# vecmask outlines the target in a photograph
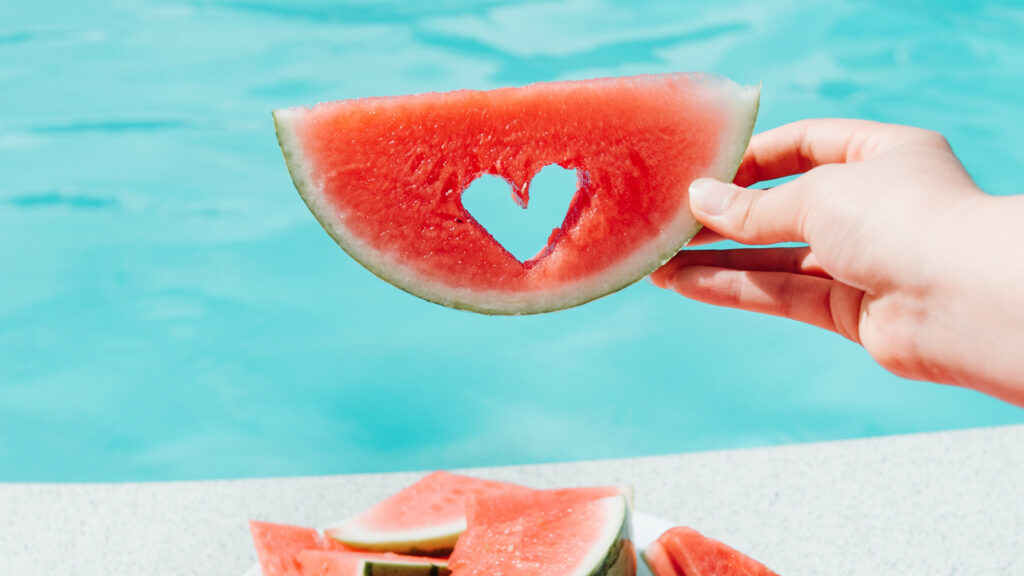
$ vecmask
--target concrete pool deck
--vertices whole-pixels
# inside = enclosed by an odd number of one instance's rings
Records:
[[[1024,425],[776,447],[586,462],[475,469],[470,473],[543,487],[584,484],[634,484],[637,510],[677,523],[687,524],[754,556],[781,574],[866,575],[962,574],[981,575],[1024,574]],[[418,473],[215,481],[106,484],[0,484],[0,573],[4,576],[67,575],[202,575],[241,576],[255,561],[246,523],[249,518],[307,525],[323,524],[351,515],[418,477]]]

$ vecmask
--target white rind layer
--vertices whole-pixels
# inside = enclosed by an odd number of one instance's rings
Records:
[[[628,257],[600,273],[547,290],[523,291],[506,291],[467,289],[431,280],[414,272],[399,259],[375,249],[349,232],[343,215],[335,210],[323,192],[323,185],[314,179],[301,145],[300,119],[309,109],[298,107],[277,110],[273,113],[279,142],[294,183],[305,203],[330,236],[350,255],[378,277],[416,296],[449,307],[496,315],[520,315],[542,313],[576,306],[622,289],[649,274],[665,263],[699,231],[701,226],[686,206],[647,244],[638,248]],[[702,176],[730,182],[734,177],[753,130],[759,104],[760,86],[742,86],[722,77],[706,74],[691,74],[691,79],[708,89],[702,96],[714,101],[728,120],[716,162]]]
[[[606,561],[613,548],[618,545],[618,540],[624,536],[630,538],[631,528],[626,525],[629,521],[629,514],[630,508],[624,495],[620,495],[593,501],[603,509],[605,516],[602,526],[603,531],[587,553],[574,570],[568,576],[592,576]],[[607,576],[616,576],[611,573]]]
[[[411,530],[393,531],[379,531],[362,526],[357,517],[325,529],[325,534],[335,540],[355,548],[373,551],[387,551],[399,553],[419,552],[425,553],[453,548],[458,537],[466,528],[465,518],[453,522]]]

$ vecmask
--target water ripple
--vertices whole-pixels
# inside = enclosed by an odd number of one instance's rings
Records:
[[[0,33],[0,45],[7,44],[18,44],[31,41],[36,36],[33,32],[26,30],[18,30],[14,31],[4,32]]]
[[[233,133],[265,129],[266,123],[264,118],[202,117],[156,117],[152,118],[140,117],[95,117],[90,114],[80,118],[69,118],[53,120],[43,118],[36,122],[23,120],[6,126],[0,123],[0,134],[9,138],[19,135],[26,137],[33,135],[66,135],[73,136],[97,133],[101,134],[118,135],[137,133],[145,134],[159,132],[194,131],[224,131]]]
[[[83,120],[59,122],[46,124],[38,124],[31,127],[30,131],[38,133],[79,133],[96,132],[113,133],[136,132],[149,132],[166,130],[187,129],[196,127],[193,123],[188,121],[171,119],[167,120],[141,120],[112,118],[101,120]]]
[[[0,204],[5,204],[20,208],[37,208],[66,207],[76,209],[99,209],[116,207],[119,203],[118,199],[113,197],[78,193],[59,190],[46,190],[42,191],[4,196],[0,193]]]
[[[747,31],[750,25],[744,22],[729,22],[662,35],[656,38],[607,41],[587,49],[558,54],[532,53],[511,53],[502,47],[481,39],[466,37],[459,37],[439,31],[435,32],[420,30],[415,32],[416,38],[424,43],[441,47],[450,52],[465,53],[481,56],[500,61],[503,69],[493,78],[500,83],[521,83],[562,78],[568,71],[586,69],[598,61],[609,67],[625,63],[647,63],[659,61],[658,51],[682,43],[697,43]]]
[[[102,41],[107,38],[107,33],[102,29],[67,27],[32,27],[20,29],[12,29],[0,32],[0,47],[7,45],[17,45],[30,43],[39,44],[51,43],[62,44],[88,44]]]
[[[314,21],[318,23],[335,22],[367,24],[406,23],[417,20],[425,16],[436,16],[440,14],[457,14],[471,8],[478,9],[489,6],[497,6],[514,3],[504,0],[478,1],[456,1],[421,3],[399,1],[391,2],[344,3],[326,2],[293,2],[285,3],[273,1],[245,0],[214,2],[200,0],[195,3],[199,7],[214,6],[242,12],[260,13],[272,16]]]

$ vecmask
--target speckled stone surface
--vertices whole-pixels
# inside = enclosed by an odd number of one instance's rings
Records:
[[[1024,575],[1024,425],[828,443],[630,459],[472,470],[473,474],[538,486],[632,483],[636,488],[636,509],[696,528],[754,556],[784,575]],[[255,560],[246,525],[249,518],[312,525],[328,523],[354,513],[419,477],[418,473],[175,483],[107,484],[0,484],[0,576],[242,575]]]

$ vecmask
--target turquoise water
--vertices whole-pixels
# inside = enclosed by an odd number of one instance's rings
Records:
[[[797,323],[696,304],[643,283],[581,308],[531,318],[490,318],[441,308],[409,296],[366,273],[330,241],[295,194],[274,139],[270,109],[343,98],[678,70],[707,70],[764,87],[758,131],[804,117],[851,116],[926,126],[944,132],[978,182],[993,194],[1020,193],[1024,29],[1024,9],[1019,2],[798,3],[760,0],[735,3],[591,2],[408,2],[68,0],[0,4],[0,480],[62,481],[137,480],[316,474],[520,463],[728,448],[1024,422],[1024,411],[965,390],[901,380],[882,371],[857,347],[833,335]]]

